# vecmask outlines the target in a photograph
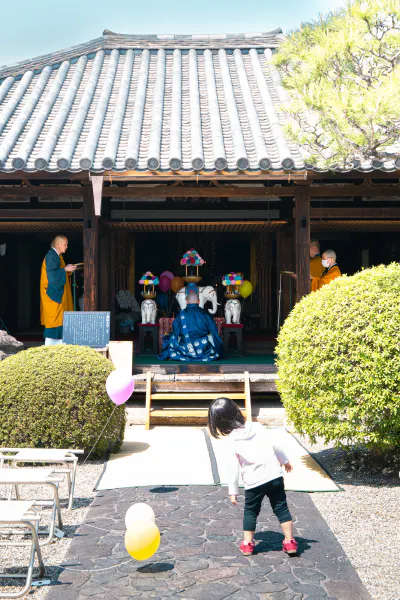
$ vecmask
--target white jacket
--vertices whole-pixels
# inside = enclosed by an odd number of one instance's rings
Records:
[[[245,489],[252,489],[283,475],[282,465],[286,464],[289,460],[283,449],[273,445],[269,439],[268,430],[259,423],[255,422],[246,422],[243,428],[233,430],[228,437],[228,442],[230,446],[230,463],[228,469],[228,481],[229,495],[237,495],[239,492],[239,472],[241,471]]]

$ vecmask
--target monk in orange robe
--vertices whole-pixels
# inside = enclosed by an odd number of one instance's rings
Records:
[[[321,277],[325,269],[322,264],[322,258],[320,252],[320,246],[319,241],[314,239],[315,240],[310,240],[310,277]]]
[[[73,311],[73,303],[71,285],[71,272],[75,271],[76,266],[71,264],[66,265],[62,255],[66,250],[68,246],[68,239],[64,236],[58,236],[51,242],[51,247],[42,264],[40,286],[40,309],[41,323],[44,327],[44,331],[45,345],[54,345],[62,342],[63,330],[63,319],[64,311]]]
[[[320,289],[325,285],[328,284],[336,278],[341,276],[341,272],[336,262],[336,253],[332,250],[326,250],[322,256],[322,264],[325,269],[323,273],[320,277],[312,277],[311,282],[311,287],[312,291],[316,291]]]

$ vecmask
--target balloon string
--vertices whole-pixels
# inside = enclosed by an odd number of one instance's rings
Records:
[[[88,570],[82,569],[74,569],[67,567],[62,566],[60,567],[64,570],[83,573],[93,573],[97,572],[106,571],[132,562],[132,559],[129,559],[129,560],[122,562],[112,566],[96,569],[86,569]]]
[[[115,405],[113,410],[108,419],[105,425],[102,430],[93,446],[82,464],[83,467],[86,463],[89,457],[93,451],[98,442],[106,428],[110,421],[117,407],[117,405]]]

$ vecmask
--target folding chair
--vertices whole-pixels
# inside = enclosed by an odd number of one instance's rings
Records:
[[[79,454],[83,454],[84,450],[57,449],[21,448],[0,448],[0,468],[3,467],[4,461],[10,461],[13,467],[18,463],[57,464],[66,464],[66,469],[55,469],[54,473],[63,473],[67,475],[68,488],[69,492],[69,499],[68,508],[72,509],[76,474]]]
[[[31,535],[31,551],[29,564],[27,574],[14,574],[0,573],[0,578],[5,579],[25,579],[25,585],[20,591],[14,592],[0,592],[0,598],[19,598],[25,595],[31,587],[32,582],[35,554],[36,553],[39,564],[39,578],[42,579],[45,572],[43,560],[38,538],[38,532],[40,517],[39,513],[34,507],[34,501],[8,501],[4,500],[0,502],[0,533],[3,533],[4,526],[19,526],[20,530],[14,530],[6,534],[14,536],[18,534],[24,534],[28,531]],[[22,543],[13,541],[5,542],[0,541],[0,545],[7,546],[20,546]]]
[[[9,501],[11,501],[13,487],[15,490],[17,501],[21,500],[20,495],[20,487],[25,485],[34,486],[49,486],[53,492],[53,500],[35,500],[31,503],[35,506],[48,507],[52,508],[51,520],[49,530],[42,531],[38,531],[38,535],[48,533],[48,536],[42,544],[43,545],[51,543],[55,535],[58,537],[63,537],[63,526],[58,491],[58,486],[61,480],[51,477],[55,474],[53,469],[36,468],[4,468],[0,470],[0,485],[10,485]],[[56,515],[58,518],[58,529],[56,532],[55,523]]]

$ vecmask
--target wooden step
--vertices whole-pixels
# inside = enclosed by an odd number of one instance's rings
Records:
[[[187,393],[172,392],[168,393],[156,393],[151,395],[151,400],[166,400],[170,401],[177,400],[190,400],[194,401],[201,400],[215,400],[221,397],[221,393],[204,393],[204,392],[193,394],[195,393]],[[244,400],[246,396],[242,393],[230,393],[229,398],[233,400]]]
[[[179,389],[177,384],[168,393],[166,390],[162,393],[153,393],[153,377],[150,371],[146,374],[146,415],[145,426],[147,430],[150,428],[151,417],[178,417],[186,418],[196,416],[206,417],[208,414],[208,408],[201,407],[181,410],[181,408],[155,409],[151,405],[153,401],[165,401],[184,400],[192,402],[207,400],[215,400],[223,395],[235,400],[242,400],[245,404],[245,417],[250,422],[252,418],[251,407],[250,380],[247,370],[243,374],[242,392],[231,393],[217,392],[209,393],[202,391],[194,394],[192,391],[184,393],[177,391]],[[185,381],[181,383],[185,386]]]
[[[170,418],[174,417],[181,418],[208,418],[208,409],[200,408],[197,409],[192,407],[192,408],[183,410],[179,409],[174,410],[170,408],[168,409],[151,409],[151,417],[158,418]],[[245,416],[245,410],[241,409],[242,414]]]

